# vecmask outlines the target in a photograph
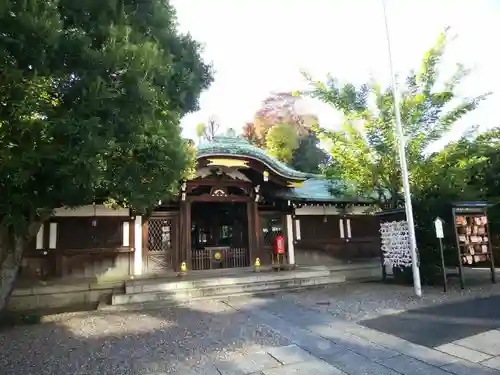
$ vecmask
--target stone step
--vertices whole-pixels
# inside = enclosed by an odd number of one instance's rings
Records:
[[[291,278],[310,278],[327,276],[332,275],[344,275],[350,278],[357,279],[364,276],[373,277],[377,277],[381,276],[380,265],[363,265],[352,267],[330,269],[326,267],[309,267],[306,269],[297,269],[290,271],[269,271],[257,273],[251,272],[247,270],[244,274],[239,273],[230,275],[224,274],[217,276],[213,273],[204,277],[200,277],[192,279],[190,274],[185,278],[161,278],[141,280],[130,280],[125,283],[125,293],[129,294],[145,292],[157,292],[197,288],[211,286],[219,286],[258,282],[281,280],[287,280]]]
[[[249,272],[245,275],[235,275],[215,277],[212,274],[209,278],[191,279],[184,280],[180,277],[178,281],[170,279],[157,279],[151,280],[129,281],[125,282],[125,294],[131,294],[149,292],[164,292],[176,290],[176,291],[197,288],[217,286],[229,286],[237,284],[243,284],[259,282],[286,280],[293,278],[311,278],[329,276],[334,273],[339,274],[338,272],[333,272],[326,269],[324,270],[300,271],[266,272],[258,273]]]
[[[143,292],[127,294],[116,294],[112,296],[112,305],[119,305],[143,303],[158,301],[167,301],[175,303],[187,302],[203,298],[219,298],[223,296],[250,294],[258,294],[266,291],[281,290],[287,290],[297,288],[328,285],[329,284],[346,282],[346,275],[333,275],[310,277],[290,277],[282,279],[274,279],[262,281],[257,281],[241,283],[239,279],[237,284],[229,284],[205,286],[193,288],[186,288],[149,292]]]
[[[281,287],[266,289],[262,289],[258,291],[247,291],[239,293],[225,293],[216,295],[212,295],[194,298],[188,300],[178,299],[169,299],[149,301],[140,303],[119,304],[115,305],[107,304],[103,303],[98,306],[98,310],[107,311],[133,311],[161,309],[165,307],[185,305],[195,301],[208,301],[213,300],[226,301],[230,301],[231,299],[245,296],[264,295],[271,295],[286,292],[296,292],[311,289],[324,287],[336,283],[330,282],[331,283],[293,286],[290,286],[285,288]],[[346,280],[345,282],[350,282]]]
[[[98,305],[98,310],[103,311],[131,311],[150,310],[159,309],[172,306],[181,306],[189,304],[190,302],[209,301],[217,300],[220,301],[231,301],[231,299],[245,296],[262,295],[270,295],[282,293],[285,289],[279,288],[275,289],[267,289],[257,293],[255,292],[246,292],[234,294],[223,294],[215,296],[209,296],[196,298],[189,301],[177,300],[160,300],[141,303],[137,303],[117,305],[105,304],[105,303]],[[324,284],[322,285],[291,287],[286,289],[287,292],[294,292],[308,289],[324,287],[329,284]]]

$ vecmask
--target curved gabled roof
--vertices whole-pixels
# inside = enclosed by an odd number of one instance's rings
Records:
[[[262,163],[273,172],[285,178],[295,180],[299,180],[303,181],[314,176],[310,174],[298,171],[289,167],[283,163],[277,160],[268,154],[263,150],[251,144],[247,140],[240,138],[219,136],[210,141],[201,143],[197,148],[197,159],[216,156],[235,157],[247,158],[256,160]]]
[[[345,184],[338,181],[311,178],[304,182],[302,186],[291,189],[286,189],[276,192],[276,196],[285,199],[293,201],[332,203],[348,202],[355,203],[365,203],[367,204],[374,203],[374,199],[370,197],[363,197],[359,196],[355,193]]]

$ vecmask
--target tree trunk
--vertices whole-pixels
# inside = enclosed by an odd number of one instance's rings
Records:
[[[41,223],[32,223],[29,227],[26,236],[15,235],[5,227],[0,228],[0,313],[6,308],[8,300],[12,292],[21,263],[25,246],[28,242],[37,232],[40,227]]]

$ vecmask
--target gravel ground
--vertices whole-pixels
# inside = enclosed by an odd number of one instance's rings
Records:
[[[255,318],[249,318],[246,313],[237,311],[222,302],[210,302],[204,301],[186,306],[147,311],[92,312],[63,314],[45,317],[42,324],[16,327],[0,332],[0,375],[55,374],[59,375],[108,374],[146,374],[162,373],[192,374],[186,369],[203,369],[219,360],[236,361],[246,354],[258,351],[264,347],[289,345],[290,342],[263,325],[256,324]],[[464,292],[454,285],[448,293],[443,293],[441,288],[424,288],[424,297],[420,299],[415,298],[411,287],[375,283],[353,284],[339,284],[324,288],[267,297],[265,302],[279,304],[282,298],[311,309],[329,313],[336,317],[352,321],[367,319],[415,308],[500,294],[500,286],[482,282],[481,285],[470,285]],[[258,309],[258,298],[255,302]]]
[[[232,360],[248,352],[254,352],[265,346],[280,346],[291,344],[268,328],[251,323],[248,317],[219,302],[202,302],[180,307],[152,311],[107,313],[75,313],[46,317],[43,324],[32,326],[20,326],[0,332],[0,375],[55,374],[61,375],[72,374],[143,374],[163,372],[169,373],[173,372],[188,374],[186,368],[203,368],[217,360]]]
[[[324,288],[288,294],[284,297],[301,305],[318,311],[325,312],[339,318],[351,321],[357,321],[374,318],[384,315],[401,312],[412,309],[431,306],[446,303],[456,302],[495,295],[500,295],[500,284],[490,284],[487,279],[473,282],[469,282],[465,290],[461,290],[455,283],[450,286],[448,292],[444,293],[441,286],[423,288],[423,298],[415,297],[412,287],[379,283],[345,284],[337,284]]]

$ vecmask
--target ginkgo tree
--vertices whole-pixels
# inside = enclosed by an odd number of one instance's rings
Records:
[[[281,162],[288,163],[292,160],[294,151],[298,148],[299,144],[298,135],[292,126],[287,124],[279,124],[272,127],[268,132],[266,136],[266,149],[270,155],[274,157]]]
[[[25,246],[56,208],[63,206],[75,207],[98,201],[107,201],[143,212],[178,191],[178,184],[188,171],[193,158],[193,151],[180,135],[180,117],[197,108],[199,95],[212,81],[212,67],[202,61],[199,44],[189,36],[178,33],[175,12],[167,0],[129,0],[125,1],[63,0],[5,0],[0,8],[0,197],[0,311],[5,307],[19,268]]]
[[[320,137],[329,148],[330,159],[325,171],[327,177],[346,181],[361,195],[376,197],[378,205],[382,208],[395,208],[401,204],[401,177],[393,107],[394,103],[392,87],[384,87],[372,81],[357,87],[350,83],[340,85],[337,79],[329,76],[326,82],[314,80],[310,75],[304,74],[305,79],[309,82],[311,89],[303,93],[323,101],[342,113],[343,121],[339,130],[316,129]],[[435,43],[424,55],[419,71],[411,71],[403,82],[399,82],[400,107],[406,143],[406,152],[411,183],[418,184],[418,180],[425,175],[426,148],[447,134],[458,120],[475,109],[490,93],[486,93],[468,98],[460,97],[457,93],[457,88],[470,72],[461,64],[457,64],[455,72],[445,79],[440,71],[441,63],[450,39],[450,30],[446,29],[440,34]]]

